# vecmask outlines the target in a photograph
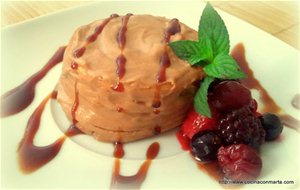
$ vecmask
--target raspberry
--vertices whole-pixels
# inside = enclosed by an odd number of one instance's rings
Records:
[[[191,139],[195,134],[201,131],[208,130],[216,130],[217,128],[216,124],[215,119],[206,117],[197,113],[194,109],[191,109],[188,114],[182,126],[182,131],[185,135]]]
[[[263,127],[259,118],[257,118],[248,106],[246,106],[228,113],[221,116],[218,127],[218,133],[225,143],[225,145],[237,144],[241,143],[249,145],[257,149],[264,141],[265,137],[265,132]]]
[[[232,145],[227,147],[223,147],[219,148],[217,156],[220,167],[221,166],[222,170],[224,173],[226,178],[234,180],[252,180],[257,178],[260,174],[262,167],[262,161],[255,149],[243,144],[239,144],[237,145]]]
[[[256,100],[255,99],[251,99],[248,106],[249,106],[250,110],[254,113],[256,113],[257,107],[258,106]]]
[[[185,135],[180,129],[176,134],[177,140],[179,141],[179,145],[180,144],[182,149],[185,150],[190,150],[190,138]]]

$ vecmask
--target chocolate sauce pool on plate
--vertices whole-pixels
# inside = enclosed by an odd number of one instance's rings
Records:
[[[5,117],[16,114],[20,112],[30,105],[34,98],[35,94],[35,87],[38,82],[56,65],[62,61],[66,46],[61,46],[56,52],[44,67],[21,84],[15,88],[7,92],[1,96],[1,117]]]
[[[266,90],[255,77],[253,72],[249,66],[245,56],[245,49],[243,44],[239,42],[233,49],[231,53],[232,57],[236,60],[240,67],[242,71],[243,71],[247,74],[247,78],[241,80],[242,83],[250,89],[254,89],[258,90],[262,104],[263,104],[262,113],[269,112],[277,114],[280,118],[282,122],[285,126],[289,127],[299,132],[300,132],[300,121],[290,115],[283,113],[282,114],[282,110],[276,103]],[[298,104],[296,103],[298,95],[292,100],[292,104]]]
[[[65,135],[60,137],[53,143],[46,146],[41,147],[34,145],[34,139],[37,132],[40,126],[40,122],[43,111],[46,105],[50,98],[56,99],[57,91],[54,91],[46,97],[40,104],[29,118],[23,138],[20,143],[18,149],[18,155],[20,168],[23,173],[31,173],[35,171],[46,164],[54,158],[59,152],[67,136],[69,137],[74,136],[82,132],[72,124],[65,133]]]
[[[300,110],[300,94],[296,94],[292,100],[292,102],[291,103],[294,108]]]
[[[158,142],[154,142],[149,146],[146,154],[146,158],[147,158],[142,164],[135,175],[127,176],[121,175],[120,172],[121,163],[120,158],[122,158],[125,152],[121,149],[124,148],[119,144],[121,143],[115,144],[115,152],[114,150],[115,160],[114,167],[113,171],[111,184],[110,188],[111,190],[120,189],[140,189],[141,186],[145,179],[147,175],[147,173],[152,161],[156,157],[159,152],[160,146]],[[123,152],[123,154],[116,154],[116,152]]]

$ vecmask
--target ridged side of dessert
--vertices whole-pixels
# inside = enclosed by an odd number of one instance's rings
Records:
[[[62,72],[58,86],[58,100],[67,116],[83,132],[93,135],[97,140],[111,142],[116,141],[127,142],[149,137],[176,127],[182,123],[187,111],[193,102],[193,97],[197,88],[196,82],[203,78],[203,73],[200,68],[192,68],[188,63],[177,58],[168,46],[169,42],[185,39],[192,40],[197,40],[197,32],[181,23],[176,19],[171,20],[161,17],[146,15],[129,15],[123,16],[114,15],[104,20],[98,20],[90,24],[83,26],[76,30],[68,45],[64,56]]]

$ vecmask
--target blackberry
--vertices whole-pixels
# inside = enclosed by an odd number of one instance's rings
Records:
[[[226,145],[236,144],[240,144],[240,143],[249,145],[255,148],[257,148],[264,142],[265,138],[265,131],[261,123],[260,119],[256,117],[249,107],[248,105],[244,107],[230,112],[221,116],[218,127],[218,134],[223,140]]]

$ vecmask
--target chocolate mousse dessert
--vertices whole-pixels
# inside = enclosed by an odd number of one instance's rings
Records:
[[[243,44],[237,44],[230,53],[230,44],[228,31],[223,20],[208,2],[199,21],[198,32],[181,23],[176,19],[169,20],[163,17],[129,14],[122,16],[114,14],[107,18],[81,27],[76,30],[67,46],[61,46],[41,69],[18,86],[1,96],[1,117],[12,116],[27,108],[32,102],[35,96],[35,87],[52,68],[63,61],[62,73],[56,89],[42,100],[28,120],[24,134],[17,149],[19,165],[22,172],[26,174],[34,172],[55,158],[67,138],[84,133],[91,135],[99,141],[114,142],[114,164],[110,189],[139,189],[146,178],[149,167],[160,151],[160,142],[154,142],[147,148],[145,160],[134,175],[124,175],[120,174],[121,160],[124,155],[123,142],[128,142],[153,136],[181,125],[176,135],[183,150],[189,151],[199,168],[221,183],[229,180],[234,181],[255,180],[260,176],[263,166],[259,148],[267,141],[282,141],[283,124],[299,132],[299,120],[284,113],[256,78],[247,61]],[[35,145],[35,136],[39,129],[43,112],[50,99],[59,102],[71,123],[67,130],[52,143],[45,146]],[[258,104],[250,92],[254,89],[258,91],[263,112],[258,109]],[[294,108],[299,109],[299,93],[291,101]]]
[[[180,126],[193,102],[193,98],[198,87],[194,84],[203,78],[203,73],[201,67],[193,67],[186,61],[179,59],[167,44],[179,40],[197,40],[198,36],[197,32],[175,19],[170,20],[165,18],[147,15],[136,15],[128,14],[124,16],[113,15],[108,18],[95,21],[76,30],[69,42],[64,55],[62,73],[59,80],[57,99],[67,116],[79,129],[100,141],[111,142],[128,142],[152,136],[171,129]]]

